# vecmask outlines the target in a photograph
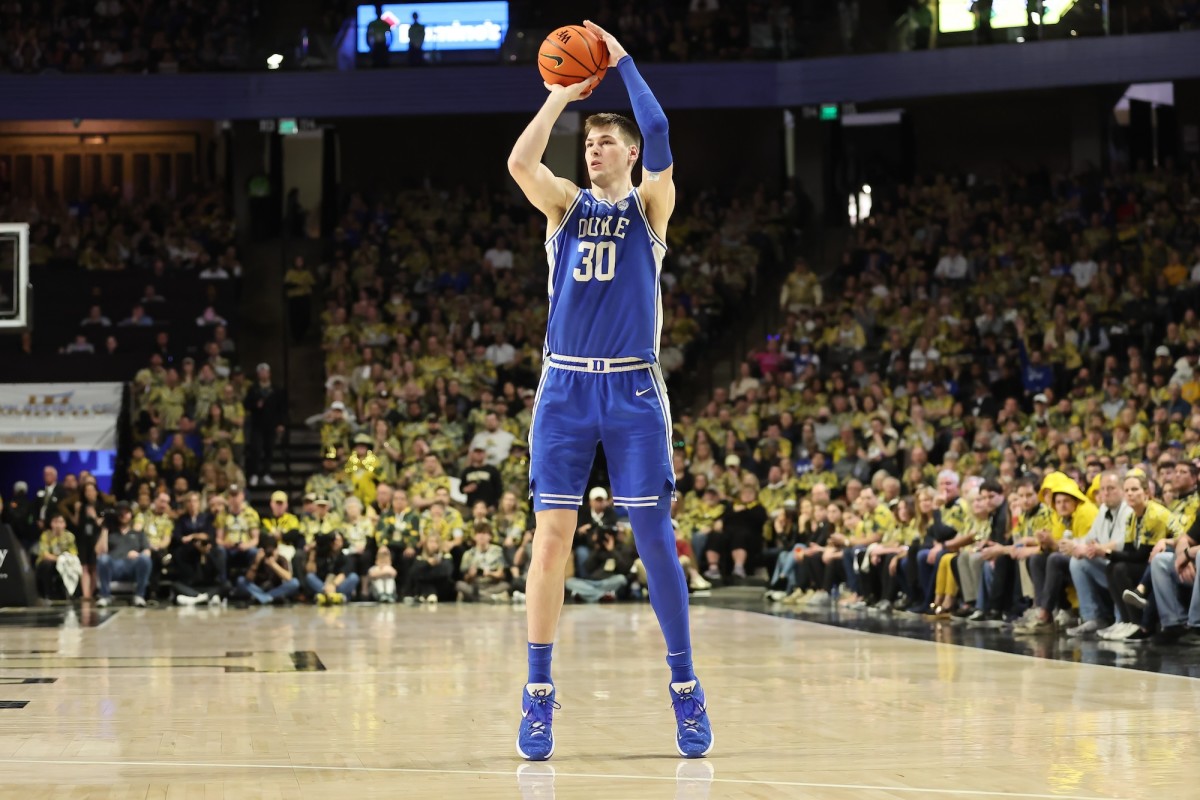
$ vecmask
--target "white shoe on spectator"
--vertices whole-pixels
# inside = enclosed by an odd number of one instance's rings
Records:
[[[712,584],[697,572],[691,579],[689,583],[691,589],[700,591],[710,589],[712,588]]]
[[[1130,623],[1118,622],[1111,626],[1096,633],[1100,639],[1113,641],[1122,639],[1126,634],[1127,627]]]
[[[438,604],[438,596],[435,594],[429,594],[425,599],[428,604]]]
[[[249,478],[249,486],[253,487],[257,487],[259,484],[259,480],[260,480],[258,475],[251,475]]]
[[[96,603],[97,607],[107,607],[111,605],[112,601],[111,597],[102,597],[97,598]]]
[[[147,607],[147,602],[145,598],[137,595],[134,595],[132,599],[132,604],[136,607]]]
[[[1137,623],[1129,622],[1127,623],[1121,623],[1120,629],[1109,635],[1109,640],[1114,641],[1122,641],[1127,639],[1141,629]]]
[[[1080,637],[1095,633],[1099,630],[1099,626],[1097,622],[1093,620],[1088,620],[1066,631],[1069,637]]]
[[[207,601],[210,606],[219,606],[225,604],[225,600],[221,596],[217,595],[213,595],[209,597]]]
[[[525,603],[525,593],[518,591],[514,591],[512,594],[512,603]]]
[[[1059,609],[1054,616],[1055,623],[1061,628],[1068,628],[1072,626],[1074,618],[1069,610],[1065,609]]]
[[[261,480],[264,485],[269,486],[275,486],[276,482],[269,473],[262,476]]]
[[[181,606],[195,606],[208,601],[208,597],[207,594],[201,594],[197,596],[188,596],[180,594],[176,596],[176,603]]]
[[[787,596],[786,592],[779,590],[766,591],[764,599],[774,603],[780,602]]]

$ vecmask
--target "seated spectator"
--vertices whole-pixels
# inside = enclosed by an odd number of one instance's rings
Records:
[[[1116,550],[1123,550],[1133,511],[1132,507],[1125,502],[1123,488],[1116,472],[1108,471],[1099,476],[1099,510],[1090,529],[1082,541],[1076,542],[1070,565],[1071,579],[1079,598],[1081,624],[1067,631],[1068,636],[1076,637],[1092,634],[1115,624],[1116,614],[1109,602],[1108,569],[1110,565],[1110,554]]]
[[[119,326],[128,327],[147,327],[154,324],[153,319],[145,313],[144,307],[139,304],[134,306],[131,311],[130,316],[119,322]]]
[[[222,582],[228,582],[229,570],[243,570],[254,562],[259,542],[261,527],[260,518],[257,512],[246,503],[243,490],[240,485],[231,485],[228,490],[228,507],[216,520],[216,544],[223,552],[223,558],[218,557],[219,562],[225,571],[221,576]]]
[[[628,552],[617,544],[617,534],[615,530],[601,529],[593,535],[592,551],[588,558],[580,575],[566,579],[566,590],[574,600],[591,603],[616,600],[617,594],[628,586],[634,560]]]
[[[279,552],[279,540],[272,534],[263,534],[260,538],[260,547],[250,568],[245,575],[238,578],[237,587],[239,594],[245,595],[261,605],[278,604],[284,603],[300,591],[300,581],[293,576],[291,564],[286,556]]]
[[[62,348],[61,352],[68,355],[75,354],[95,354],[95,347],[88,341],[86,336],[82,334],[77,334],[72,342]]]
[[[1140,609],[1132,608],[1125,594],[1141,597],[1134,589],[1147,567],[1151,555],[1167,537],[1171,514],[1165,507],[1150,496],[1151,484],[1144,472],[1135,471],[1128,474],[1123,485],[1126,500],[1131,510],[1122,546],[1109,552],[1107,570],[1108,590],[1116,611],[1117,621],[1112,627],[1097,632],[1100,639],[1120,641],[1128,639],[1140,632]]]
[[[591,552],[591,548],[596,540],[596,534],[605,530],[616,532],[617,527],[617,515],[609,500],[607,490],[602,487],[595,487],[589,491],[588,505],[580,508],[574,540],[575,575],[585,575],[584,566]]]
[[[453,557],[443,549],[443,543],[437,535],[425,535],[406,581],[405,592],[406,603],[410,597],[422,603],[437,603],[439,598],[453,598],[455,590]]]
[[[136,515],[133,522],[133,530],[145,533],[151,554],[152,567],[149,588],[150,596],[156,596],[164,566],[170,559],[171,547],[174,540],[174,513],[172,509],[170,495],[166,492],[161,492],[156,495],[151,508]]]
[[[63,574],[71,574],[72,569],[69,565],[74,558],[75,577],[79,575],[78,552],[74,535],[67,530],[66,519],[60,511],[54,510],[48,514],[48,526],[39,539],[35,572],[38,595],[45,599],[71,599],[64,584]]]
[[[222,604],[229,594],[229,584],[222,579],[222,569],[212,537],[207,531],[190,534],[188,541],[172,553],[172,587],[176,603],[182,606],[194,606],[206,603],[213,606]]]
[[[349,497],[345,504],[346,515],[344,519],[341,531],[346,544],[349,569],[360,577],[359,588],[362,588],[362,580],[375,560],[375,552],[378,548],[375,533],[375,526],[364,513],[362,501],[357,497]]]
[[[111,582],[133,580],[137,583],[132,600],[133,606],[144,607],[152,568],[151,555],[148,538],[144,532],[132,530],[133,513],[129,502],[121,501],[116,505],[111,522],[105,526],[96,548],[100,598],[96,601],[98,607],[106,607],[112,603]]]
[[[103,315],[100,305],[92,305],[89,310],[88,316],[82,319],[79,326],[84,327],[89,327],[93,326],[106,328],[112,325],[111,321],[108,317]]]
[[[455,584],[459,599],[475,602],[485,599],[496,602],[506,602],[511,587],[507,580],[508,572],[502,548],[492,543],[493,532],[489,521],[482,520],[474,523],[473,530],[475,546],[464,553],[460,563],[462,578]]]
[[[1097,508],[1081,491],[1075,481],[1061,473],[1053,473],[1044,480],[1042,492],[1051,496],[1055,513],[1055,527],[1060,534],[1056,537],[1054,531],[1045,532],[1039,538],[1043,551],[1030,559],[1030,572],[1037,593],[1035,599],[1037,611],[1032,621],[1014,628],[1014,635],[1032,635],[1052,632],[1058,627],[1067,627],[1071,614],[1064,602],[1064,593],[1070,578],[1070,562],[1077,542],[1085,538],[1097,514]]]
[[[316,537],[313,548],[309,550],[306,568],[305,586],[318,605],[338,605],[346,603],[348,598],[353,597],[359,584],[359,575],[350,569],[349,561],[343,552],[344,540],[340,532],[329,534],[322,534]]]
[[[377,549],[375,564],[368,570],[368,576],[371,598],[379,602],[387,604],[395,603],[397,599],[397,578],[398,574],[392,563],[391,551],[386,547],[381,547]]]

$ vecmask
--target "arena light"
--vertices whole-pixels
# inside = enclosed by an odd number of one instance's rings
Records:
[[[267,62],[268,69],[273,70],[279,69],[283,61],[283,55],[279,54],[274,54],[268,57]]]

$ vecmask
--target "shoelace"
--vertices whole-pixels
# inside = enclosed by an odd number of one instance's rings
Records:
[[[529,727],[530,735],[545,735],[552,719],[554,709],[562,709],[559,703],[550,699],[550,693],[545,690],[538,690],[530,694],[530,703],[525,717],[530,720]]]
[[[692,689],[677,692],[673,706],[678,723],[688,730],[694,732],[699,730],[699,720],[706,712],[701,702]]]

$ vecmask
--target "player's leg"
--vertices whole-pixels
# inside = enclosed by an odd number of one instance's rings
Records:
[[[543,374],[534,406],[530,438],[530,486],[536,522],[531,559],[526,579],[528,679],[523,693],[522,718],[517,741],[518,754],[529,760],[547,760],[554,752],[553,709],[557,707],[551,672],[553,646],[563,602],[567,562],[571,555],[577,517],[594,457],[598,437],[590,395],[595,393],[584,382],[598,377],[548,368]]]
[[[613,487],[614,505],[627,509],[640,557],[646,569],[650,600],[664,637],[671,674],[670,690],[677,720],[677,750],[686,757],[702,757],[712,750],[712,738],[703,691],[693,671],[686,577],[678,559],[670,511],[675,482],[670,450],[670,411],[662,378],[656,369],[617,374],[611,382],[601,431]]]

